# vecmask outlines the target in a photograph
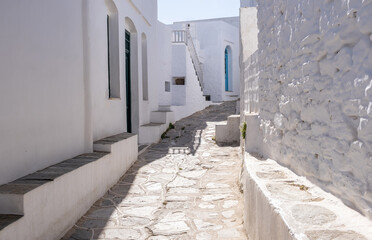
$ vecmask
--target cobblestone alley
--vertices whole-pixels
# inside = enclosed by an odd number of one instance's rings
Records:
[[[219,146],[214,142],[215,123],[226,120],[235,110],[235,102],[226,102],[219,106],[215,105],[177,122],[174,129],[170,130],[159,143],[153,145],[140,155],[138,160],[113,188],[109,190],[76,224],[74,228],[69,231],[63,239],[149,239],[153,240],[172,239],[247,239],[243,227],[243,207],[242,194],[239,187],[239,176],[242,166],[238,153],[239,147],[230,147]]]

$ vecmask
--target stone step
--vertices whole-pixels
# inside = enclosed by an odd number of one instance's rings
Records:
[[[94,142],[93,147],[94,151],[101,152],[111,152],[112,150],[112,145],[118,142],[125,140],[134,136],[135,136],[135,134],[129,133],[122,133],[120,134],[119,134],[105,138],[101,140]]]
[[[227,121],[223,123],[216,124],[215,133],[216,131],[216,142],[219,143],[239,143],[240,141],[240,127],[239,129],[240,123],[240,115],[232,115],[230,116],[229,116]]]
[[[172,111],[171,106],[172,105],[159,105],[158,107],[159,111]]]
[[[160,123],[169,124],[169,123],[174,121],[174,112],[169,110],[160,110],[158,111],[154,111],[150,113],[150,122],[153,123]]]
[[[44,185],[54,181],[58,178],[83,166],[98,160],[107,155],[107,153],[99,152],[92,153],[88,153],[80,155],[44,169],[25,176],[7,184],[0,186],[0,214],[15,214],[24,215],[24,195]]]
[[[1,231],[13,223],[17,221],[24,216],[21,215],[17,215],[5,214],[0,214],[0,231]]]
[[[58,236],[71,226],[100,197],[125,173],[138,157],[138,153],[137,144],[138,140],[136,135],[132,134],[123,133],[96,142],[96,147],[105,146],[110,152],[101,152],[85,153],[25,176],[7,184],[0,186],[0,239],[59,239]]]
[[[139,131],[139,144],[150,144],[158,142],[160,140],[162,133],[164,133],[168,127],[168,124],[162,123],[154,123],[153,122],[140,126]]]

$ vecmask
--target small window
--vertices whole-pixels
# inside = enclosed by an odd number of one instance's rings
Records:
[[[165,92],[170,92],[170,83],[171,82],[167,81],[165,83]]]
[[[185,78],[176,78],[174,81],[174,85],[185,85]]]
[[[111,2],[107,1],[107,7],[108,13],[106,17],[107,51],[107,65],[108,95],[109,99],[113,99],[120,98],[120,72],[119,57],[120,57],[118,49],[119,49],[118,26],[118,21],[117,10],[115,6],[111,0]]]

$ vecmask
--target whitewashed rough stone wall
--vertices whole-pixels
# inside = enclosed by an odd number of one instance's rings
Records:
[[[262,136],[261,152],[268,157],[272,157],[301,175],[305,176],[342,199],[346,203],[372,219],[372,12],[372,0],[259,0],[258,6],[259,45],[258,58],[260,93],[260,128]]]
[[[244,87],[244,93],[242,98],[240,99],[244,101],[244,109],[243,109],[245,114],[258,113],[259,111],[259,78],[258,57],[258,53],[257,51],[249,57],[246,62],[243,63],[244,67],[244,69],[242,73],[243,75],[244,82],[242,83]]]

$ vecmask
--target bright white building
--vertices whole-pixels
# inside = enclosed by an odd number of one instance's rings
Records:
[[[172,86],[173,74],[172,58],[173,54],[172,28],[157,21],[157,1],[137,0],[104,0],[100,1],[74,0],[35,0],[31,2],[26,0],[2,0],[0,4],[0,111],[0,216],[1,222],[0,239],[55,239],[61,237],[89,208],[102,195],[121,177],[137,158],[139,144],[157,142],[169,123],[203,109],[209,104],[203,96],[189,53],[185,53],[185,75],[187,79],[184,104],[173,104],[173,91],[183,91]]]
[[[200,63],[200,74],[202,78],[203,93],[207,98],[214,102],[228,101],[239,98],[240,92],[240,77],[239,56],[240,52],[239,35],[239,17],[232,17],[230,18],[210,19],[204,20],[181,22],[177,22],[172,25],[173,30],[178,31],[183,30],[193,42],[193,47]],[[175,63],[183,61],[183,51],[181,46],[177,46],[172,59]],[[173,76],[175,78],[180,77],[177,69]],[[190,51],[192,57],[193,51]]]

